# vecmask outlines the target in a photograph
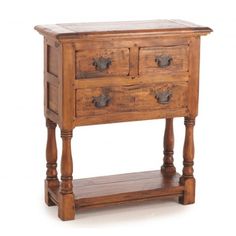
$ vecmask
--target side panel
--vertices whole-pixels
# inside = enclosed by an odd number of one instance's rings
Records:
[[[190,43],[189,65],[189,70],[190,76],[189,80],[188,103],[189,117],[196,117],[198,113],[198,108],[199,88],[199,70],[200,50],[200,36],[196,36],[198,37],[192,37]]]
[[[45,117],[46,117],[55,122],[58,123],[59,113],[59,106],[58,102],[59,94],[59,66],[59,49],[55,43],[55,41],[47,38],[45,38],[44,41],[44,107]]]

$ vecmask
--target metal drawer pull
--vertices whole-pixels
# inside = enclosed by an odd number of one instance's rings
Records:
[[[100,108],[108,106],[108,105],[111,100],[111,99],[110,97],[103,94],[97,97],[93,97],[92,104],[93,102],[96,108]]]
[[[163,56],[157,56],[155,59],[155,61],[159,67],[164,68],[170,66],[171,63],[173,59],[171,56],[165,55],[161,55]]]
[[[109,58],[100,57],[96,59],[94,57],[92,65],[96,67],[95,68],[96,70],[101,72],[108,69],[109,67],[112,63],[111,59]]]
[[[168,89],[167,91],[159,92],[156,93],[155,97],[158,103],[163,104],[168,104],[172,96],[172,94]]]

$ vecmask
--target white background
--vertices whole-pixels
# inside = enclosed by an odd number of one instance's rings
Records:
[[[0,115],[0,150],[0,235],[93,235],[118,235],[123,234],[142,235],[146,234],[163,235],[215,235],[235,235],[235,215],[229,216],[236,211],[235,172],[235,130],[236,75],[235,71],[236,39],[235,25],[236,19],[234,1],[226,1],[154,0],[127,1],[101,0],[93,1],[89,0],[43,1],[8,0],[0,2]],[[32,27],[39,24],[98,21],[137,20],[159,19],[182,19],[211,27],[215,32],[201,39],[201,73],[199,111],[195,131],[196,156],[195,163],[195,174],[197,182],[196,205],[182,206],[173,201],[159,201],[138,205],[78,213],[75,221],[63,222],[57,219],[57,207],[48,208],[44,203],[43,194],[43,181],[45,177],[45,153],[46,131],[43,113],[43,38]],[[164,125],[164,120],[147,121],[83,127],[75,129],[73,141],[74,178],[158,169],[162,160],[162,141]],[[175,120],[175,161],[178,171],[182,169],[182,148],[184,133],[183,118]],[[61,144],[58,131],[59,149]]]

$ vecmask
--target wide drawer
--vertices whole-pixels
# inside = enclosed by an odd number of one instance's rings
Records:
[[[91,88],[76,89],[76,117],[95,116],[105,115],[124,112],[149,112],[160,109],[166,109],[166,111],[184,108],[188,107],[187,106],[187,94],[188,82],[180,82],[178,83],[167,83],[137,84],[127,85],[112,87],[107,86]]]
[[[91,78],[109,76],[123,76],[129,74],[129,48],[115,48],[113,49],[106,49],[84,50],[80,50],[76,51],[76,78],[78,79],[87,78]]]
[[[145,74],[168,73],[187,72],[189,68],[188,61],[189,61],[189,57],[188,46],[186,45],[180,45],[178,46],[172,46],[152,47],[148,47],[140,48],[139,57],[140,58],[139,63],[139,74],[141,75]]]

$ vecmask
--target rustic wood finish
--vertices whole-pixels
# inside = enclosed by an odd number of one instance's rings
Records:
[[[57,175],[57,148],[55,134],[56,123],[55,123],[48,119],[46,119],[46,124],[48,132],[47,142],[46,149],[46,154],[47,166],[46,164],[47,170],[46,174],[45,187],[45,201],[48,206],[50,206],[54,205],[54,204],[49,197],[48,193],[48,189],[54,187],[59,187],[59,181]]]
[[[179,196],[179,203],[186,204],[194,203],[195,197],[195,180],[193,174],[194,142],[193,135],[193,128],[198,111],[199,68],[200,36],[210,33],[211,29],[180,20],[157,20],[153,21],[65,24],[38,26],[34,28],[44,35],[44,110],[48,132],[47,146],[46,150],[47,170],[45,184],[45,200],[48,205],[58,205],[58,216],[63,220],[74,220],[76,208],[91,208],[133,201],[141,201],[166,196]],[[71,142],[73,130],[76,126],[160,118],[166,118],[166,123],[164,137],[164,156],[161,171],[151,171],[93,178],[73,180],[73,163],[71,151]],[[185,117],[186,132],[183,152],[184,164],[182,177],[176,172],[173,157],[174,149],[173,117]],[[57,149],[55,131],[57,123],[61,130],[62,146],[61,169],[61,182],[57,176]]]
[[[167,35],[172,34],[196,34],[203,35],[207,34],[212,31],[210,28],[201,26],[188,22],[180,20],[152,20],[148,21],[133,21],[113,22],[79,23],[72,23],[49,25],[37,26],[34,28],[44,35],[48,37],[59,39],[76,39],[81,36],[94,35],[104,35],[111,34],[119,36],[119,34],[146,34],[155,33]]]
[[[105,76],[124,75],[128,75],[129,73],[129,49],[127,48],[121,48],[117,49],[99,49],[91,51],[92,50],[82,50],[76,51],[76,67],[77,79],[84,78],[100,77]],[[111,60],[111,64],[107,70],[100,71],[96,69],[96,68],[93,64],[94,60],[101,58],[101,57],[106,59],[106,58]]]
[[[145,84],[133,85],[110,87],[112,86],[103,86],[102,88],[96,87],[98,88],[78,89],[76,92],[76,118],[85,117],[97,116],[101,116],[106,115],[107,117],[111,114],[125,112],[149,112],[151,109],[151,112],[162,109],[171,109],[175,110],[180,109],[185,109],[187,106],[187,89],[188,87],[186,82],[181,83],[160,83],[152,84],[154,83]],[[109,104],[102,109],[97,109],[92,102],[93,98],[103,94],[111,98]],[[164,92],[169,90],[172,95],[169,102],[165,104],[162,104],[157,101],[155,97],[158,92]]]
[[[184,123],[186,127],[185,137],[183,153],[184,160],[183,165],[184,163],[183,173],[180,179],[180,184],[185,186],[184,195],[179,198],[179,202],[183,204],[187,204],[194,203],[195,201],[195,179],[193,175],[193,167],[194,161],[193,163],[194,157],[194,141],[193,130],[195,123],[195,118],[185,117]]]
[[[173,122],[173,118],[168,118],[170,119],[166,119],[166,122],[164,136],[164,152],[163,164],[161,168],[162,173],[167,174],[174,174],[176,171],[175,167],[173,163],[174,159],[173,160],[174,148],[174,139]]]
[[[173,174],[173,175],[164,177],[160,171],[145,171],[147,172],[142,172],[125,174],[108,176],[91,178],[75,180],[73,182],[74,187],[75,203],[76,208],[86,208],[99,207],[114,204],[118,204],[126,202],[143,200],[150,199],[154,199],[158,197],[169,196],[178,196],[183,194],[184,187],[178,183],[180,175],[178,174]],[[50,188],[49,194],[53,200],[55,204],[59,204],[59,187]]]
[[[182,45],[178,46],[154,47],[141,48],[140,51],[140,59],[139,70],[139,74],[146,74],[151,73],[149,74],[162,73],[170,73],[187,72],[189,68],[188,67],[188,45]],[[171,58],[170,65],[165,67],[158,66],[156,61],[155,59],[159,56],[170,56]]]
[[[74,197],[73,190],[73,185],[72,181],[73,179],[72,175],[73,171],[73,166],[71,150],[71,145],[72,131],[68,130],[63,130],[62,128],[61,132],[62,142],[62,147],[61,168],[61,181],[59,193],[59,210],[58,214],[61,219],[66,220],[70,220],[74,219],[75,213]]]

